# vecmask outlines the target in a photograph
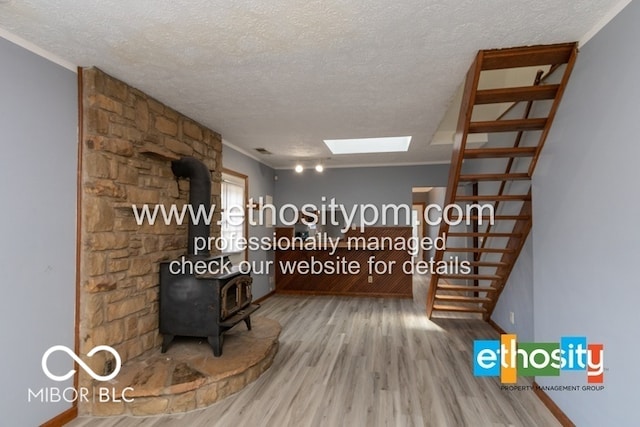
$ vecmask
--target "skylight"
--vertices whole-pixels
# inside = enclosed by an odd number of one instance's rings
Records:
[[[407,152],[412,136],[402,136],[400,137],[366,138],[350,139],[345,139],[323,140],[333,154],[353,154],[376,153],[403,152]]]

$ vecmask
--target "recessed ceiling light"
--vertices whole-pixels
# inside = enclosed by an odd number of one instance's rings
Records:
[[[405,152],[408,150],[412,136],[402,136],[400,137],[366,138],[350,139],[345,139],[323,140],[333,154],[355,154],[374,153]]]
[[[295,172],[300,173],[302,173],[304,169],[302,165],[301,164],[297,164],[295,167]]]
[[[324,168],[322,164],[318,164],[315,166],[315,170],[318,172],[323,172]]]

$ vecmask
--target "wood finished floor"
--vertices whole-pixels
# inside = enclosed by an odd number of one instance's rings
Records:
[[[259,314],[278,320],[283,326],[279,351],[271,368],[243,390],[205,409],[183,414],[151,417],[78,418],[67,425],[74,427],[252,426],[535,426],[556,426],[560,425],[532,391],[509,392],[500,390],[499,379],[474,377],[471,368],[472,339],[498,337],[497,333],[482,320],[441,318],[431,321],[426,318],[424,302],[428,283],[425,277],[415,277],[414,282],[414,300],[334,297],[273,296],[263,303]],[[522,386],[530,384],[521,379]]]

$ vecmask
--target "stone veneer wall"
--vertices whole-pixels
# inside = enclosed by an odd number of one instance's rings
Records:
[[[157,224],[137,226],[131,204],[176,204],[180,207],[187,202],[189,183],[185,180],[176,181],[170,167],[170,160],[186,155],[201,159],[212,171],[212,203],[219,205],[222,161],[220,135],[94,67],[82,71],[82,204],[80,288],[80,351],[83,356],[95,346],[104,344],[112,346],[121,354],[123,363],[159,345],[161,340],[158,331],[158,290],[160,261],[175,258],[187,252],[187,226]],[[96,373],[108,373],[114,361],[106,360],[107,353],[102,351],[91,358],[84,358]],[[91,378],[80,370],[80,386],[90,386]],[[219,236],[219,227],[212,224],[212,236]]]

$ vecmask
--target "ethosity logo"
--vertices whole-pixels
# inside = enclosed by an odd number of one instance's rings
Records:
[[[516,334],[502,334],[500,340],[475,340],[473,356],[474,376],[499,376],[502,383],[512,384],[517,382],[517,376],[559,376],[561,371],[586,371],[587,383],[602,383],[604,378],[604,368],[603,364],[604,350],[603,344],[588,343],[586,337],[576,336],[561,337],[560,342],[550,343],[518,343]]]

